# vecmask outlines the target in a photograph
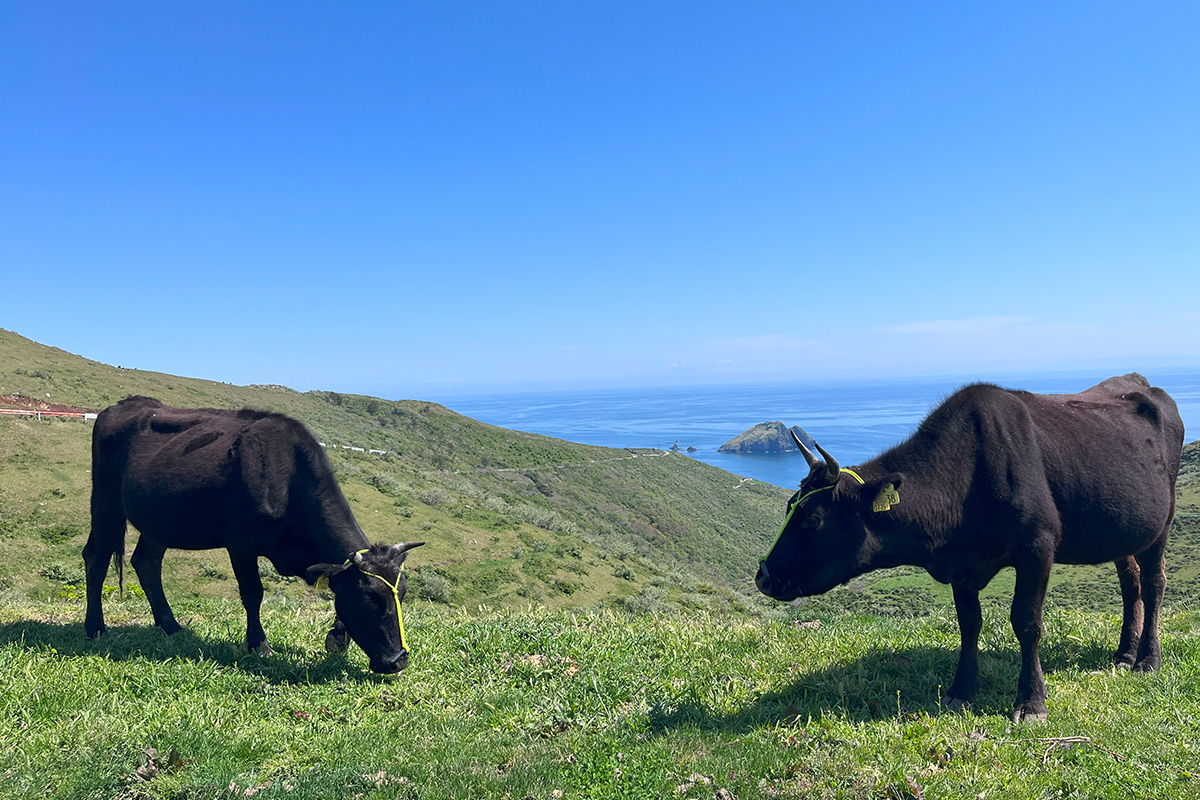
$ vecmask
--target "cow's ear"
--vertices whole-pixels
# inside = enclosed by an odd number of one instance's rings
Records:
[[[319,563],[308,567],[305,573],[305,580],[309,585],[313,585],[323,578],[329,578],[342,572],[349,567],[344,564]]]
[[[877,513],[885,513],[891,511],[893,507],[901,503],[901,495],[900,488],[903,482],[904,474],[896,472],[866,482],[860,489],[860,496],[866,508]]]

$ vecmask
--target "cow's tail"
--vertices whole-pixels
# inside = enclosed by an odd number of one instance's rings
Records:
[[[119,590],[119,598],[124,601],[123,586],[124,558],[123,559],[124,547],[124,538],[123,536],[118,547],[112,554],[112,561],[117,573]]]

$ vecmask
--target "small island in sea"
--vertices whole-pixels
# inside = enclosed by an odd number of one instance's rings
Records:
[[[799,448],[794,443],[789,432],[789,428],[780,421],[769,421],[758,424],[726,442],[718,448],[718,452],[744,454],[772,454],[798,452]],[[815,449],[815,442],[809,434],[798,426],[792,426],[791,430],[811,449]]]

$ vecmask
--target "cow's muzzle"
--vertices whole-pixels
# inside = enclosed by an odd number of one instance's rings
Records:
[[[369,666],[372,672],[383,674],[394,674],[403,670],[408,666],[409,658],[409,654],[406,649],[402,649],[392,656],[383,658],[378,660],[372,659]]]
[[[761,561],[754,583],[760,592],[774,599],[782,601],[790,601],[796,599],[801,594],[791,583],[772,576],[765,562]]]
[[[774,582],[764,561],[760,563],[755,579],[755,584],[759,591],[764,594],[769,596],[773,596]]]

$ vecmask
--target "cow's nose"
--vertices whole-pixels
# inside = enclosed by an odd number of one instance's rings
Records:
[[[760,592],[764,594],[770,595],[772,584],[773,583],[766,566],[764,562],[760,562],[759,568],[755,578],[755,583]]]
[[[371,659],[370,664],[370,669],[374,672],[382,674],[394,674],[403,670],[408,666],[409,656],[408,651],[402,648],[394,653]]]

